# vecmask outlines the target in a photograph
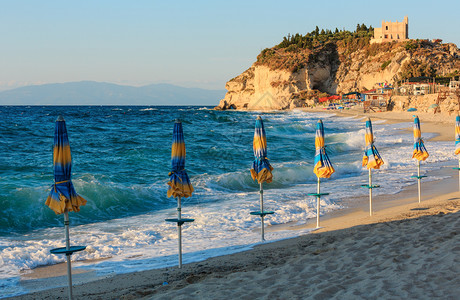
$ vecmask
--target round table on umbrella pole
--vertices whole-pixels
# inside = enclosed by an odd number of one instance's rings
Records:
[[[263,183],[260,183],[260,192],[259,190],[260,196],[260,211],[250,212],[250,215],[259,215],[261,218],[261,241],[263,242],[265,241],[264,234],[264,217],[265,215],[274,214],[274,212],[272,211],[264,211],[263,208]]]
[[[181,197],[177,197],[178,205],[177,210],[178,214],[178,218],[176,219],[165,219],[165,221],[169,222],[173,222],[177,223],[178,229],[178,264],[179,262],[178,268],[182,268],[182,243],[181,230],[181,226],[185,223],[190,222],[194,222],[194,219],[182,219],[181,214]]]
[[[369,169],[369,184],[367,185],[361,185],[361,187],[368,188],[369,190],[369,213],[371,217],[373,215],[372,200],[372,189],[376,188],[380,188],[380,185],[378,185],[372,184],[372,176],[371,169]]]
[[[418,182],[418,202],[421,203],[421,179],[428,176],[420,175],[420,162],[418,159],[417,170],[417,176],[411,176],[411,178],[417,178]]]
[[[315,196],[317,200],[316,207],[317,205],[317,223],[316,228],[319,228],[320,226],[320,200],[321,196],[325,196],[330,194],[328,193],[321,193],[320,190],[320,177],[318,177],[317,182],[317,192],[315,193],[309,193],[306,195],[311,196]]]
[[[53,254],[65,254],[67,259],[67,270],[69,289],[68,293],[69,297],[70,300],[73,299],[72,287],[71,264],[71,258],[70,256],[75,252],[81,251],[86,249],[86,246],[70,246],[69,229],[70,223],[67,209],[64,213],[64,221],[66,237],[66,247],[64,247],[52,249],[49,251]]]
[[[460,190],[460,157],[459,160],[459,167],[453,167],[454,170],[458,170],[459,172],[459,192]]]

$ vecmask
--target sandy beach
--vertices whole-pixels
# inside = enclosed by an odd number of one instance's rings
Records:
[[[460,225],[460,196],[457,173],[450,165],[438,171],[451,177],[441,181],[430,181],[423,185],[422,204],[417,203],[416,185],[411,186],[399,194],[379,196],[374,203],[375,216],[369,217],[367,197],[358,200],[355,206],[331,214],[321,220],[321,228],[300,237],[259,245],[248,251],[212,258],[202,262],[187,264],[182,269],[166,268],[99,278],[92,272],[74,274],[74,299],[329,299],[457,299],[460,292],[458,277],[460,273],[460,239],[458,232]],[[59,280],[66,284],[65,264],[37,269],[23,278],[20,284],[31,290],[46,284],[47,280]],[[420,115],[423,132],[434,132],[438,134],[435,140],[453,140],[454,117]],[[359,117],[369,116],[373,119],[384,119],[390,122],[413,122],[412,113],[384,113],[362,114],[357,111],[350,110],[339,113],[343,116]],[[12,299],[67,299],[67,286],[18,296]],[[315,219],[305,225],[297,226],[283,225],[284,229],[315,228]],[[51,272],[60,272],[61,277],[48,277]],[[273,226],[266,230],[280,230]]]

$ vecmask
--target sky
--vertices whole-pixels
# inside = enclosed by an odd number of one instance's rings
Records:
[[[46,1],[0,0],[0,91],[28,85],[69,82],[87,80],[137,86],[159,83],[168,83],[186,87],[195,87],[209,89],[224,89],[226,82],[250,67],[262,49],[276,45],[288,34],[311,32],[314,28],[355,30],[357,23],[381,27],[381,21],[402,21],[407,14],[409,21],[409,38],[437,38],[460,45],[460,0],[450,0],[439,2],[421,0],[417,1],[312,1],[268,0],[200,1],[112,0]]]

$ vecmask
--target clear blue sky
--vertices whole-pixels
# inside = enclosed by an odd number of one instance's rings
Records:
[[[279,43],[287,33],[305,33],[314,30],[315,26],[327,29],[343,28],[354,31],[358,22],[380,28],[381,20],[401,21],[406,14],[409,18],[409,38],[441,38],[445,42],[460,44],[460,1],[382,1],[378,3],[373,1],[250,1],[156,1],[136,0],[131,1],[101,0],[72,1],[0,0],[0,91],[24,85],[89,80],[109,82],[130,85],[144,85],[152,83],[170,83],[188,87],[197,87],[213,89],[224,89],[225,82],[248,68],[261,50]]]

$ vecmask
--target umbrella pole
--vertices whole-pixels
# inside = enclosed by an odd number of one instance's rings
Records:
[[[317,192],[318,196],[316,197],[317,199],[317,224],[316,228],[319,228],[320,226],[320,195],[320,177],[318,177],[317,186]]]
[[[459,192],[460,190],[460,155],[459,157]]]
[[[420,169],[420,162],[418,159],[418,166],[417,164],[418,168],[417,167],[418,174],[418,202],[421,203],[421,186]]]
[[[178,252],[179,268],[182,268],[182,249],[181,232],[181,225],[179,221],[178,224]],[[180,196],[176,199],[178,199],[178,205],[177,209],[178,215],[178,220],[181,220],[181,198]]]
[[[70,253],[66,253],[67,265],[67,271],[69,288],[68,295],[69,295],[69,299],[72,300],[73,297],[72,292],[72,284],[71,265],[71,260]],[[65,235],[66,233],[66,250],[69,251],[70,249],[69,227],[70,223],[67,208],[64,213]]]
[[[263,206],[263,183],[260,183],[260,202],[261,220],[261,241],[263,242],[265,241],[264,234],[264,223]]]
[[[369,202],[370,206],[369,207],[370,211],[369,212],[371,217],[372,215],[372,188],[369,188]],[[372,187],[372,177],[371,168],[369,168],[369,187]]]

